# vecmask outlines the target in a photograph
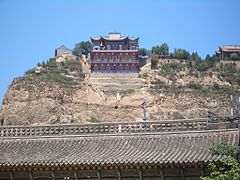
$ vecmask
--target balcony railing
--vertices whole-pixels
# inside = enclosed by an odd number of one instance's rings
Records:
[[[207,128],[207,119],[199,119],[197,120],[174,120],[155,122],[146,122],[148,123],[141,122],[137,122],[115,123],[109,123],[87,124],[80,124],[58,125],[34,126],[0,126],[0,137],[14,137],[39,136],[44,136],[67,135],[78,135],[101,134],[108,134],[129,133],[158,132],[184,131],[189,130],[203,130]]]
[[[139,63],[139,60],[130,60],[132,59],[128,60],[111,60],[103,59],[99,59],[97,60],[92,60],[89,62],[94,63]]]
[[[74,135],[80,135],[87,136],[85,135],[108,134],[115,134],[138,133],[153,133],[166,132],[189,131],[211,130],[222,129],[229,129],[238,128],[238,119],[234,119],[230,121],[222,120],[216,122],[215,120],[203,118],[204,119],[191,119],[169,120],[162,120],[157,122],[153,121],[146,122],[140,121],[142,122],[135,122],[113,123],[107,123],[85,124],[68,124],[37,126],[0,126],[0,137],[4,138],[9,138],[14,137],[19,138],[23,137],[44,136]]]

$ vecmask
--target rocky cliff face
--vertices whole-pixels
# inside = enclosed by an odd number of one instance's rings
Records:
[[[169,78],[162,76],[150,69],[146,69],[142,71],[141,77],[133,76],[97,76],[83,77],[81,68],[77,68],[70,63],[65,63],[58,64],[51,62],[39,72],[33,71],[29,72],[23,76],[14,80],[5,95],[3,101],[0,111],[0,119],[3,125],[28,124],[43,124],[87,122],[136,121],[141,121],[143,117],[143,109],[141,105],[144,100],[148,101],[148,119],[151,120],[191,118],[207,117],[209,110],[220,115],[229,115],[231,104],[228,97],[228,89],[214,90],[211,80],[214,79],[207,76],[199,78],[195,78],[195,82],[202,84],[200,89],[198,86],[189,86],[191,76],[185,76],[173,83]],[[217,78],[213,81],[221,84],[220,80]],[[96,82],[96,78],[102,79]]]

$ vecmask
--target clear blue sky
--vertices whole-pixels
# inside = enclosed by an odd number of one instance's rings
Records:
[[[185,48],[191,52],[196,51],[204,58],[207,53],[212,54],[217,50],[218,45],[229,44],[240,44],[240,0],[120,0],[34,0],[0,0],[0,101],[14,78],[21,76],[29,69],[34,67],[37,63],[54,56],[54,49],[63,44],[72,49],[77,42],[89,40],[89,36],[95,36],[106,35],[112,31],[120,31],[123,35],[140,36],[140,46],[149,49],[153,46],[165,42],[169,45],[171,50],[175,48]]]

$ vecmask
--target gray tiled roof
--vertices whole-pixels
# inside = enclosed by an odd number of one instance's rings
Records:
[[[73,165],[87,165],[110,164],[116,164],[141,163],[161,164],[200,163],[215,161],[222,157],[211,155],[209,148],[214,144],[225,142],[232,145],[237,144],[239,139],[238,129],[234,128],[235,129],[215,130],[183,131],[171,132],[157,132],[135,133],[108,134],[72,135],[42,136],[22,137],[20,140],[15,137],[2,137],[0,140],[0,166],[18,166],[24,165],[28,166],[41,164],[50,166],[66,164]]]
[[[219,47],[220,52],[221,51],[228,52],[240,52],[240,46],[238,45],[227,45]]]

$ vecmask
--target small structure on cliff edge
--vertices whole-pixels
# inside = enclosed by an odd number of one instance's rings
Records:
[[[74,53],[69,49],[67,48],[63,45],[62,45],[56,49],[55,50],[55,56],[56,58],[63,55],[71,55]]]
[[[76,59],[76,56],[74,56],[72,50],[71,50],[67,48],[63,45],[59,47],[60,48],[55,49],[55,54],[56,62],[63,62],[67,60]]]
[[[91,38],[91,41],[93,45],[93,50],[90,51],[90,56],[91,72],[94,73],[138,73],[140,66],[147,60],[141,60],[140,56],[139,47],[139,38],[130,38],[127,36],[123,36],[122,37],[120,33],[109,33],[109,35],[107,36],[101,36],[97,38]]]
[[[37,126],[0,126],[0,180],[31,180],[35,179],[44,180],[69,179],[73,180],[84,179],[155,179],[200,179],[200,176],[209,175],[207,167],[210,162],[215,162],[221,159],[222,156],[212,155],[209,149],[215,144],[219,144],[224,142],[230,145],[239,145],[239,140],[238,119],[234,118],[228,120],[215,118],[209,119],[171,120],[155,122],[145,122],[111,123],[87,124],[59,125]]]

